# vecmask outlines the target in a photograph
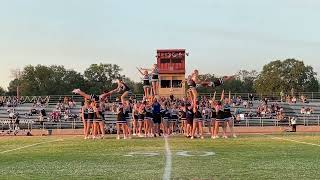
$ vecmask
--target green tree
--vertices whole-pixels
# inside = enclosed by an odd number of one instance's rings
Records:
[[[286,92],[290,92],[293,88],[293,90],[301,92],[305,92],[310,91],[308,92],[318,91],[319,87],[319,84],[316,78],[316,74],[311,66],[306,66],[303,61],[292,59],[287,59],[283,61],[277,60],[273,61],[268,64],[264,66],[262,72],[258,76],[255,82],[254,81],[254,86],[258,93],[263,93],[282,92],[280,91]]]
[[[0,96],[2,96],[6,95],[7,92],[6,92],[4,88],[0,87]]]
[[[54,65],[50,66],[39,65],[35,66],[29,65],[23,69],[22,74],[19,80],[15,79],[10,82],[8,89],[10,95],[16,95],[16,88],[19,83],[20,85],[20,89],[21,95],[54,95],[69,94],[73,88],[84,88],[86,87],[84,78],[81,74],[73,70],[67,70],[62,66],[58,66]]]
[[[86,84],[88,88],[88,92],[98,94],[105,90],[110,90],[115,87],[114,86],[114,80],[118,78],[122,78],[125,77],[120,74],[121,69],[118,65],[114,64],[105,64],[99,63],[101,64],[93,64],[88,68],[86,69],[84,73],[84,77],[86,81]]]

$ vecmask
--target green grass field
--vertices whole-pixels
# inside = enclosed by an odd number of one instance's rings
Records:
[[[165,141],[163,138],[147,139],[116,140],[112,137],[101,140],[84,140],[79,136],[53,136],[51,137],[0,137],[0,179],[127,179],[162,179],[165,171],[166,161]],[[168,141],[172,156],[171,179],[297,179],[320,179],[320,134],[278,134],[276,135],[244,135],[235,139],[201,140],[190,140],[183,137],[170,137]]]

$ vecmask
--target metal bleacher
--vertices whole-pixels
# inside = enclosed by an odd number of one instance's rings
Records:
[[[71,109],[71,114],[79,114],[81,106],[81,102],[83,98],[79,96],[72,95],[66,96],[63,95],[59,96],[50,96],[42,97],[36,96],[25,98],[23,103],[14,108],[15,112],[19,113],[19,127],[22,129],[75,129],[82,128],[83,124],[80,118],[62,119],[57,122],[55,122],[47,118],[45,118],[43,122],[40,122],[40,119],[38,115],[32,116],[25,116],[26,113],[30,112],[31,108],[33,108],[33,101],[42,98],[47,98],[48,100],[47,105],[42,109],[45,109],[48,115],[53,111],[57,103],[65,97],[68,97],[74,99],[76,103],[75,107]],[[320,126],[320,100],[313,100],[308,103],[302,103],[290,104],[282,102],[276,102],[284,108],[285,116],[292,116],[297,117],[297,122],[299,125],[310,126]],[[254,117],[246,117],[239,122],[235,123],[235,126],[243,126],[247,127],[252,126],[278,126],[287,125],[290,123],[287,121],[280,121],[276,119],[272,118]],[[9,128],[13,124],[12,120],[8,118],[8,113],[7,111],[8,107],[0,107],[0,129],[4,130]],[[116,121],[116,115],[111,112],[105,112],[105,123],[107,129],[112,129]],[[253,107],[249,108],[245,108],[241,107],[242,113],[255,112],[260,103],[259,101],[253,101]],[[307,107],[311,107],[315,110],[312,115],[301,114],[300,110],[302,106]]]

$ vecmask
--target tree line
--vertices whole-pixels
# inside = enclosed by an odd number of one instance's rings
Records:
[[[86,92],[94,94],[98,94],[105,90],[110,90],[116,87],[114,80],[121,77],[132,89],[135,94],[143,94],[143,86],[141,82],[134,82],[123,74],[121,67],[115,64],[105,64],[101,63],[91,65],[82,73],[76,71],[72,69],[67,69],[63,66],[55,65],[48,66],[42,65],[28,65],[24,67],[19,77],[12,79],[7,90],[0,88],[0,95],[17,95],[17,86],[19,86],[20,95],[24,96],[33,95],[67,95],[75,88],[79,88]],[[222,91],[222,88],[228,91],[242,93],[249,93],[249,92],[266,94],[270,93],[279,92],[289,93],[293,90],[296,92],[319,92],[319,84],[316,73],[311,66],[305,65],[303,61],[292,59],[287,59],[282,61],[280,60],[273,61],[263,66],[262,72],[244,70],[240,70],[233,79],[225,83],[225,85],[216,89],[208,88],[199,88],[199,93],[211,93],[214,91]],[[200,79],[212,81],[219,76],[215,74],[202,74]]]

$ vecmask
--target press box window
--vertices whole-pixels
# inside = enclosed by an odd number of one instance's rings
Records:
[[[175,88],[182,88],[182,80],[172,80],[172,87]]]
[[[171,88],[171,80],[161,80],[161,88]]]

